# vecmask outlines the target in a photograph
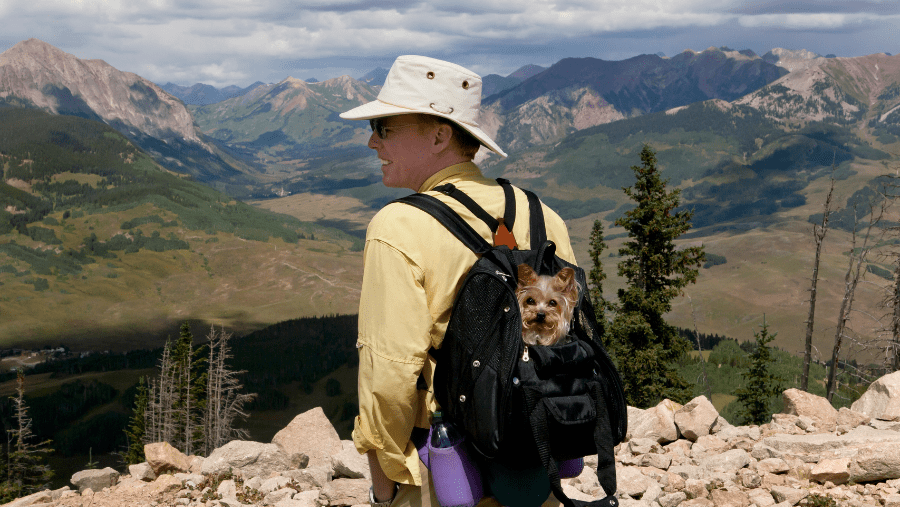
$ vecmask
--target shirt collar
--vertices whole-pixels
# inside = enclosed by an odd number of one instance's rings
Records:
[[[456,177],[477,177],[482,175],[479,169],[473,162],[465,162],[444,168],[431,176],[423,183],[419,190],[420,193],[431,190],[446,180]]]

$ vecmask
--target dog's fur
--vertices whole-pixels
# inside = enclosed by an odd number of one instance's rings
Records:
[[[522,338],[527,345],[553,345],[568,334],[574,310],[578,299],[579,289],[573,269],[568,267],[562,269],[555,276],[539,275],[527,264],[519,264],[518,269],[518,284],[516,292],[522,318]]]

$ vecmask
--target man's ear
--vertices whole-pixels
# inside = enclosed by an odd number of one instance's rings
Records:
[[[452,127],[444,123],[439,123],[434,130],[434,144],[433,142],[434,154],[439,153],[444,151],[450,147],[452,143],[453,131]]]

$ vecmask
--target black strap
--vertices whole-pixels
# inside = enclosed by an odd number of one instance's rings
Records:
[[[492,233],[496,233],[500,222],[492,216],[466,194],[452,184],[448,183],[434,188],[434,190],[438,191],[455,199],[462,204],[486,224]],[[516,215],[516,207],[514,190],[511,184],[507,179],[499,178],[496,180],[504,192],[505,205],[503,218],[503,222],[507,229],[511,232],[515,223]]]
[[[543,211],[540,201],[535,194],[527,190],[522,189],[528,199],[530,219],[531,250],[537,250],[547,239]]]
[[[483,255],[493,247],[453,210],[439,199],[426,194],[417,193],[400,198],[394,201],[411,205],[424,211],[432,216],[463,243],[467,247],[479,256]]]
[[[471,212],[478,218],[484,222],[492,233],[496,232],[500,222],[488,213],[470,197],[450,183],[433,188],[438,191],[455,199],[465,206]]]
[[[392,202],[400,202],[414,206],[431,215],[477,255],[481,256],[493,247],[445,203],[434,197],[426,194],[416,193],[397,199]],[[538,250],[543,246],[547,239],[542,207],[539,198],[530,191],[523,190],[528,200],[530,217],[529,221],[532,250]],[[491,231],[495,232],[499,222],[495,219],[466,194],[451,184],[446,184],[435,188],[458,201],[465,206],[477,217],[484,221]],[[508,180],[497,179],[504,191],[505,199],[505,224],[511,232],[516,217],[514,189]]]
[[[514,191],[512,186],[508,179],[497,178],[497,181],[501,186],[503,188],[505,199],[504,222],[508,230],[511,232],[515,223],[516,215],[516,205]]]

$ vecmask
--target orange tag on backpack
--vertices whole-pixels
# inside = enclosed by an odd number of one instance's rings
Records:
[[[505,225],[503,219],[499,218],[499,225],[493,237],[494,246],[508,246],[511,250],[517,248],[517,244],[513,235]]]

